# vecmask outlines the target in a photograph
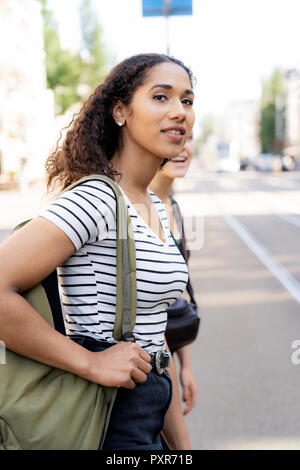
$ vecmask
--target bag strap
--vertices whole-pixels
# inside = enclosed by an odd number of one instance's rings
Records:
[[[117,257],[116,314],[114,328],[114,338],[118,341],[134,341],[133,331],[136,319],[137,301],[136,274],[136,250],[131,221],[128,211],[127,204],[123,195],[116,182],[104,175],[91,175],[84,177],[68,186],[63,192],[72,189],[82,183],[88,181],[97,180],[102,181],[111,187],[116,197],[117,253]]]
[[[185,235],[184,228],[183,218],[178,204],[172,196],[173,195],[169,195],[171,202],[174,214],[175,219],[181,233],[181,243],[178,245],[172,233],[171,234],[175,243],[178,247],[187,264],[190,254],[189,250],[187,248]],[[197,306],[194,295],[194,291],[190,279],[190,275],[189,275],[187,284],[186,288],[189,295],[192,303]]]
[[[172,206],[175,219],[178,226],[180,230],[182,247],[182,254],[187,264],[190,254],[186,244],[186,240],[185,236],[183,219],[180,208],[176,200],[170,195],[169,197],[171,201]]]

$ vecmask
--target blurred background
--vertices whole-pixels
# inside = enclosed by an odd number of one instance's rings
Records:
[[[198,247],[193,245],[190,264],[191,276],[200,308],[201,324],[198,340],[191,347],[193,364],[199,387],[198,406],[186,417],[194,449],[300,449],[300,366],[295,343],[300,337],[300,87],[299,22],[300,6],[298,0],[126,0],[0,0],[0,241],[4,240],[16,224],[39,213],[55,196],[46,193],[44,175],[45,159],[54,150],[62,129],[67,126],[85,99],[113,66],[125,57],[142,52],[168,52],[190,66],[195,76],[195,104],[196,120],[194,131],[196,150],[188,177],[175,183],[175,194],[189,227],[196,216],[204,222],[204,240]]]

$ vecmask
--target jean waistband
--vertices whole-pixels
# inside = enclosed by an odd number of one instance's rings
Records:
[[[101,348],[106,349],[116,344],[117,343],[109,343],[105,341],[97,340],[88,336],[85,336],[75,335],[69,338],[74,341],[74,342],[89,349],[88,346],[97,348]]]

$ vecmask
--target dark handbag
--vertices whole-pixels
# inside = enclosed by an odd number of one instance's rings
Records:
[[[181,297],[173,304],[168,307],[167,311],[168,315],[168,319],[166,331],[166,338],[169,348],[172,353],[178,349],[183,347],[193,342],[197,336],[200,324],[200,318],[198,314],[198,307],[194,297],[194,293],[189,277],[187,285],[187,291],[190,297],[190,302]],[[186,247],[186,243],[183,225],[183,221],[179,207],[175,200],[171,196],[171,200],[175,216],[177,223],[181,230],[182,237],[180,242],[174,240],[187,263],[189,256],[189,252]]]
[[[198,333],[200,322],[200,318],[198,315],[198,307],[190,293],[191,303],[181,297],[167,309],[168,319],[166,333],[166,338],[169,348],[172,353],[178,349],[191,343],[196,339]]]

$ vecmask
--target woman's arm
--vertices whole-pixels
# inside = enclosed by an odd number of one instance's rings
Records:
[[[186,406],[182,413],[185,415],[190,412],[192,408],[196,405],[197,400],[198,388],[195,377],[193,372],[190,354],[189,346],[185,346],[177,350],[176,353],[178,356],[180,364],[180,371],[179,375],[180,381],[182,388],[182,398]]]
[[[181,408],[179,390],[175,364],[173,359],[171,356],[171,361],[170,368],[168,369],[172,380],[173,388],[173,396],[171,404],[167,412],[165,419],[165,423],[162,434],[168,445],[171,450],[191,450],[191,444],[189,438],[188,433]]]
[[[74,246],[65,233],[54,224],[43,218],[38,217],[13,234],[4,242],[0,246],[0,339],[5,342],[6,346],[13,351],[40,362],[74,373],[94,382],[109,386],[122,386],[128,388],[134,388],[137,382],[145,381],[150,369],[150,356],[136,344],[121,343],[102,352],[92,353],[53,329],[19,293],[25,291],[41,281],[74,252]]]

